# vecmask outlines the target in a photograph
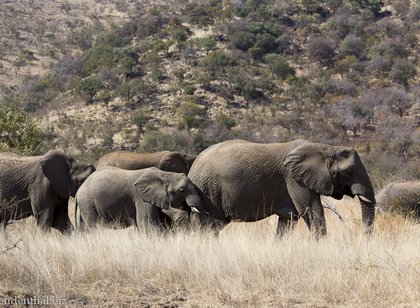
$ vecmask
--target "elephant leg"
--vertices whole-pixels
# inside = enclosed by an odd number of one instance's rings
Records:
[[[294,229],[297,223],[299,218],[297,215],[290,213],[290,214],[287,218],[280,216],[278,216],[278,220],[276,236],[280,238],[285,234],[290,231]]]
[[[306,187],[301,183],[299,183],[294,180],[288,180],[287,183],[287,187],[289,194],[292,199],[295,206],[299,214],[304,220],[310,230],[315,233],[316,238],[326,235],[326,224],[324,210],[320,199],[320,195],[314,192]]]
[[[46,232],[50,230],[53,223],[54,217],[54,208],[55,207],[52,206],[45,208],[37,213],[35,216],[37,221],[37,225],[41,230]]]
[[[159,223],[163,229],[167,230],[172,229],[175,225],[175,221],[167,214],[163,211],[160,211],[159,216]]]
[[[138,228],[144,230],[148,233],[152,231],[152,232],[157,230],[159,231],[163,231],[161,216],[161,210],[157,207],[147,202],[143,201],[137,201],[136,204],[136,223]]]
[[[318,200],[314,200],[311,205],[310,210],[310,221],[309,225],[307,222],[309,228],[314,232],[317,239],[322,236],[325,236],[327,232],[326,227],[326,225],[324,209],[321,202],[320,197],[318,194]],[[305,220],[305,216],[304,214],[304,218]]]
[[[63,234],[70,234],[73,230],[73,225],[72,225],[68,215],[68,198],[59,198],[59,199],[56,204],[54,212],[54,216],[52,224],[52,227],[56,229]]]

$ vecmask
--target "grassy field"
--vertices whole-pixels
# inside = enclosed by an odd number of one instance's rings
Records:
[[[420,226],[401,218],[384,215],[378,216],[374,236],[368,241],[362,234],[360,207],[349,198],[336,206],[344,217],[343,223],[327,209],[328,237],[315,241],[301,221],[295,230],[279,241],[274,238],[276,221],[274,217],[255,223],[232,223],[217,236],[197,232],[179,233],[165,236],[147,235],[131,228],[124,230],[111,230],[99,228],[91,232],[64,237],[55,232],[43,234],[36,229],[32,218],[23,223],[13,224],[1,238],[0,247],[2,251],[16,242],[16,247],[0,254],[0,298],[26,298],[54,296],[63,300],[70,306],[114,306],[218,307],[223,306],[248,307],[333,306],[376,307],[415,306],[420,304]]]

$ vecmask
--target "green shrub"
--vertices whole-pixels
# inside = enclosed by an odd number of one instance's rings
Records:
[[[119,68],[122,73],[126,76],[126,78],[135,76],[134,75],[134,71],[137,64],[138,64],[139,58],[138,50],[135,48],[124,48],[115,53],[115,59],[118,63]]]
[[[4,107],[0,107],[0,151],[10,151],[25,155],[31,155],[35,154],[42,141],[42,132],[26,112],[16,109],[17,108],[2,106]]]
[[[163,133],[157,130],[146,130],[143,137],[143,141],[140,147],[141,150],[147,152],[154,152],[168,150],[172,150],[176,149],[176,143],[174,139],[171,135]]]
[[[293,67],[292,68],[286,59],[286,58],[281,55],[277,54],[269,54],[264,57],[265,61],[268,65],[273,75],[283,80],[287,79],[288,77],[293,76],[295,75],[295,71]]]
[[[97,92],[103,88],[103,87],[102,83],[100,79],[96,77],[89,77],[82,79],[76,84],[75,91],[80,95],[86,98],[86,103],[89,104],[93,103],[93,99]]]
[[[139,110],[134,113],[131,118],[131,122],[137,126],[140,131],[144,131],[145,127],[146,127],[148,122],[151,118],[151,116],[147,115],[145,111],[141,110]]]
[[[278,43],[275,37],[272,35],[268,33],[260,33],[256,35],[256,38],[255,47],[260,48],[265,53],[263,54],[275,52],[276,51],[278,47]]]
[[[207,56],[203,58],[202,63],[203,68],[208,72],[214,77],[219,73],[224,72],[225,72],[226,68],[229,67],[236,66],[237,62],[234,58],[222,51],[213,51],[215,52],[210,52]]]
[[[114,90],[114,96],[120,96],[125,99],[127,103],[131,103],[132,99],[136,96],[140,98],[147,98],[151,96],[156,91],[156,87],[151,83],[144,80],[140,78],[136,78],[122,84]]]
[[[343,75],[348,74],[352,67],[357,63],[358,63],[358,59],[354,56],[350,55],[345,57],[344,58],[337,61],[334,66],[334,70],[335,72]]]
[[[420,193],[413,193],[404,195],[394,198],[387,206],[387,210],[393,213],[399,214],[405,217],[405,218],[414,219],[420,222]]]
[[[193,102],[189,101],[183,103],[178,107],[176,111],[181,117],[181,119],[179,125],[182,128],[188,129],[192,128],[196,128],[200,126],[204,121],[205,119],[204,118],[206,114],[206,111],[199,105]]]
[[[108,90],[103,90],[98,93],[97,98],[102,101],[106,104],[110,102],[112,98],[111,92]]]
[[[173,43],[174,42],[170,40],[164,41],[160,39],[153,41],[152,50],[155,52],[162,52],[167,53],[170,47]]]
[[[229,130],[235,126],[236,126],[236,122],[234,118],[229,116],[225,114],[221,114],[216,117],[217,122],[218,122],[224,126]]]
[[[364,50],[364,44],[362,39],[352,34],[346,36],[344,40],[342,42],[339,49],[342,54],[346,55],[352,55],[357,57],[361,56]]]
[[[109,45],[103,44],[98,44],[89,50],[86,55],[83,61],[82,73],[86,76],[96,71],[100,68],[104,66],[112,67],[114,63],[114,52],[113,48]]]
[[[187,40],[192,33],[188,27],[182,25],[178,25],[171,30],[171,38],[176,42],[183,42],[187,41]]]
[[[181,87],[184,93],[184,94],[189,95],[193,95],[196,90],[196,87],[192,84],[188,82],[185,81],[181,83]]]
[[[194,43],[197,48],[207,54],[212,51],[216,49],[216,46],[217,44],[214,38],[210,37],[205,37],[201,38],[198,38],[194,40]]]
[[[243,30],[241,30],[230,33],[229,38],[231,46],[237,49],[243,50],[245,51],[254,46],[256,39],[255,35],[251,32]]]
[[[263,98],[264,94],[262,88],[266,86],[262,84],[251,75],[246,73],[241,70],[235,70],[238,74],[231,74],[230,80],[233,84],[233,89],[238,92],[242,95],[247,99],[256,99]]]
[[[151,36],[155,35],[162,31],[163,28],[166,24],[168,22],[167,18],[165,18],[159,14],[161,13],[156,11],[149,14],[143,15],[141,19],[140,17],[136,29],[137,27],[136,36],[140,39],[144,39],[150,36]]]
[[[213,1],[203,2],[202,4],[192,3],[187,4],[182,11],[182,14],[185,15],[188,22],[198,25],[200,28],[204,28],[214,24],[215,19],[219,18],[223,18],[224,10],[222,5],[222,1],[217,0]]]

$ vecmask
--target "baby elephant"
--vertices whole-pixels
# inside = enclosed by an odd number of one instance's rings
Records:
[[[92,174],[80,188],[76,196],[75,222],[77,227],[81,228],[93,226],[100,222],[121,227],[127,227],[133,225],[143,228],[151,226],[161,229],[168,226],[168,219],[161,211],[174,208],[197,212],[202,208],[202,200],[197,188],[185,174],[163,171],[155,167],[138,170],[125,170],[114,167],[106,167]]]

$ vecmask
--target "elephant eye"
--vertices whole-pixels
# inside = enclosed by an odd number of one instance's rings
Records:
[[[184,193],[184,188],[180,188],[178,191],[181,193]]]

